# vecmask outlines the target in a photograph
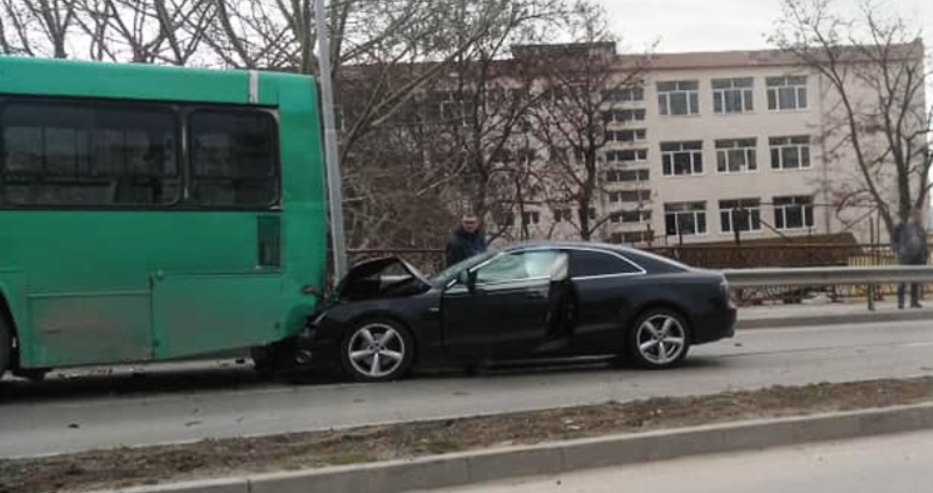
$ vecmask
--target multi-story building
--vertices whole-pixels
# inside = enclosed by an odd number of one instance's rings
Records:
[[[861,241],[879,240],[881,228],[867,207],[840,207],[840,191],[857,189],[860,174],[855,161],[846,155],[845,142],[824,138],[828,127],[838,124],[838,97],[818,71],[802,67],[786,54],[773,51],[662,54],[652,56],[641,87],[614,93],[608,113],[610,142],[602,152],[599,199],[594,204],[593,217],[608,217],[600,231],[603,240],[641,245],[732,241],[738,232],[744,238],[852,233]],[[553,227],[552,223],[566,220],[568,210],[550,210],[543,203],[538,209],[526,210],[537,231],[572,231]],[[868,88],[852,88],[858,99],[870,101],[873,96]],[[924,100],[914,101],[923,114]]]

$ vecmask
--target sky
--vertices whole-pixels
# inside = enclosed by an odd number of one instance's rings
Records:
[[[624,48],[639,51],[659,40],[657,52],[683,52],[761,49],[768,48],[767,33],[773,30],[773,22],[781,15],[780,0],[596,0],[606,8],[610,15],[615,31],[622,36]],[[881,0],[884,9],[892,9],[907,18],[916,20],[919,28],[923,29],[927,47],[933,46],[933,3],[928,0]],[[855,2],[850,0],[840,0],[841,4],[855,12]]]

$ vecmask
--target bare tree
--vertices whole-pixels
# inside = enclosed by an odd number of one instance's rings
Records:
[[[557,205],[573,204],[577,211],[575,224],[582,239],[589,240],[611,216],[593,214],[601,195],[600,173],[604,171],[604,150],[611,141],[611,110],[614,99],[623,91],[640,91],[648,57],[632,56],[620,57],[616,55],[616,38],[606,24],[607,16],[601,8],[582,2],[576,5],[569,21],[574,43],[562,45],[525,47],[520,56],[530,71],[540,79],[540,89],[543,93],[542,103],[535,115],[538,138],[548,148],[552,174],[557,188],[563,192]]]
[[[31,56],[45,56],[65,59],[68,55],[68,37],[74,26],[76,11],[76,4],[70,0],[2,0],[0,20],[0,46],[6,54],[19,54]]]
[[[795,59],[801,66],[816,72],[829,86],[826,96],[830,98],[829,116],[820,135],[828,159],[840,165],[854,162],[856,170],[852,180],[836,186],[833,192],[839,199],[839,207],[858,206],[876,207],[889,232],[899,223],[906,220],[912,208],[925,206],[928,196],[931,158],[928,140],[930,116],[925,105],[924,96],[926,77],[920,32],[902,17],[886,15],[878,2],[863,0],[857,16],[839,14],[835,0],[783,0],[783,16],[770,40]]]

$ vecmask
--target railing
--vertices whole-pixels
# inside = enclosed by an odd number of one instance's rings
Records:
[[[873,266],[871,267],[836,267],[733,269],[722,271],[732,289],[788,286],[797,287],[822,286],[866,286],[866,293],[876,292],[875,287],[884,284],[898,284],[907,283],[928,284],[933,283],[933,266]],[[867,296],[869,310],[874,310],[875,296]]]

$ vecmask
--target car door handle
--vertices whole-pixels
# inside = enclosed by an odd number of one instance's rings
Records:
[[[530,299],[543,299],[547,297],[542,293],[537,292],[527,293],[527,298]]]

